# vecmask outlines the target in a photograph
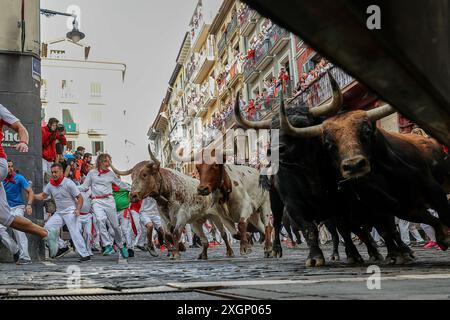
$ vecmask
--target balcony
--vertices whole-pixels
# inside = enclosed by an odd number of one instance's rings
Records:
[[[229,23],[227,27],[226,33],[229,40],[233,39],[234,33],[237,29],[238,23],[237,16],[235,13],[234,15]]]
[[[192,47],[195,52],[199,52],[200,51],[203,44],[206,40],[208,35],[210,25],[205,23],[205,21],[203,18],[198,21],[196,26],[191,26],[191,30],[190,34],[191,38],[191,43]]]
[[[87,134],[90,136],[100,136],[107,135],[107,130],[103,129],[88,129]]]
[[[255,16],[255,11],[247,7],[246,9],[239,18],[239,22],[241,31],[241,34],[246,37],[250,36],[251,33],[254,29],[256,25],[257,20]]]
[[[206,116],[206,114],[208,110],[207,108],[203,106],[204,107],[200,107],[197,112],[196,117],[203,117],[205,114]]]
[[[232,87],[236,84],[238,79],[242,76],[240,64],[236,61],[233,65],[230,70],[230,79],[227,84],[229,86],[227,87]]]
[[[207,109],[217,100],[216,96],[215,83],[214,79],[211,76],[208,81],[202,86],[201,91],[203,97],[202,101],[203,107]]]
[[[220,82],[218,84],[218,93],[220,98],[222,98],[227,91],[226,79],[226,75],[224,74],[223,73],[220,79]]]
[[[227,35],[225,32],[220,39],[217,45],[218,51],[218,55],[220,56],[223,52],[227,45]]]
[[[243,78],[245,82],[251,82],[255,80],[258,76],[259,72],[255,70],[255,60],[253,59],[250,59],[246,60],[243,66]]]
[[[212,43],[207,48],[203,56],[201,56],[198,64],[198,68],[193,75],[193,82],[197,84],[201,84],[204,80],[213,66],[215,62],[214,51]]]
[[[275,55],[284,48],[284,47],[288,42],[289,44],[290,36],[289,32],[282,28],[277,25],[273,25],[270,31],[269,32],[269,37],[271,45],[270,54]]]
[[[304,104],[311,108],[318,106],[322,104],[332,96],[332,91],[331,86],[329,82],[328,75],[325,73],[313,82],[302,92],[298,94],[294,97],[290,103],[295,104]],[[343,92],[350,84],[355,82],[355,79],[348,75],[341,69],[337,67],[330,68],[330,72],[333,76],[339,85]]]
[[[273,58],[273,56],[269,54],[269,53],[271,49],[271,42],[267,39],[256,49],[255,56],[255,66],[256,70],[260,71],[264,69],[271,62]]]
[[[64,122],[63,124],[65,128],[67,134],[78,134],[78,127],[76,123],[72,123]]]

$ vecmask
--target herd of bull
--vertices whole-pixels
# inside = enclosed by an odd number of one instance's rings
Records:
[[[250,121],[243,118],[236,98],[235,117],[239,126],[249,129],[268,129],[278,133],[279,144],[271,146],[271,152],[279,152],[278,171],[267,177],[251,167],[218,162],[210,164],[202,163],[195,164],[201,181],[171,169],[162,168],[149,147],[150,160],[141,162],[128,171],[113,170],[119,175],[132,175],[131,201],[138,201],[148,196],[154,197],[159,205],[161,216],[168,228],[166,243],[171,244],[172,257],[179,258],[179,241],[185,224],[191,223],[194,231],[201,239],[203,246],[199,259],[207,259],[208,242],[201,225],[208,219],[216,225],[225,242],[228,256],[235,255],[228,241],[226,230],[230,231],[235,238],[240,240],[240,254],[247,254],[250,250],[248,231],[253,227],[264,235],[264,257],[282,257],[280,234],[283,221],[287,221],[303,232],[309,249],[306,266],[318,267],[325,264],[325,258],[319,244],[317,223],[325,221],[334,228],[333,236],[334,248],[332,259],[339,259],[337,230],[343,238],[348,263],[364,262],[352,240],[351,233],[357,235],[365,244],[371,261],[385,261],[391,264],[402,264],[414,258],[413,251],[402,241],[395,224],[395,217],[413,222],[428,224],[434,228],[438,245],[445,250],[449,247],[450,208],[447,196],[450,191],[450,159],[434,139],[417,135],[392,133],[376,127],[376,121],[396,111],[387,104],[368,111],[361,110],[342,112],[343,96],[338,84],[329,73],[333,94],[330,103],[310,109],[302,105],[294,105],[286,108],[281,96],[279,113],[265,121]],[[388,252],[385,260],[368,232],[374,227],[383,238]],[[433,216],[427,209],[434,209],[440,217]],[[273,227],[270,219],[273,215]]]

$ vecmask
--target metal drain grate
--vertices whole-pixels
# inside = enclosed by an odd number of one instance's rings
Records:
[[[223,300],[227,298],[191,291],[189,292],[177,292],[155,293],[129,294],[114,294],[92,295],[78,295],[32,296],[8,296],[0,297],[0,300]]]

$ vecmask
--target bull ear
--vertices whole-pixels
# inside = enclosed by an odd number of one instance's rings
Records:
[[[151,162],[147,164],[147,166],[152,172],[156,172],[159,171],[160,165],[160,163],[158,162]]]

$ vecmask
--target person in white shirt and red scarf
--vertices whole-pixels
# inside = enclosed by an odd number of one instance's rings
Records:
[[[105,249],[102,255],[110,255],[114,253],[113,244],[108,232],[106,223],[107,219],[114,232],[114,240],[123,258],[127,259],[129,256],[127,248],[124,245],[124,239],[122,231],[118,221],[115,202],[113,196],[113,191],[112,187],[113,183],[123,189],[130,191],[130,186],[123,182],[109,169],[111,164],[111,156],[107,154],[101,154],[97,157],[96,168],[89,172],[84,182],[80,187],[80,191],[87,191],[90,187],[92,194],[92,206],[95,217],[97,221],[102,245]]]

